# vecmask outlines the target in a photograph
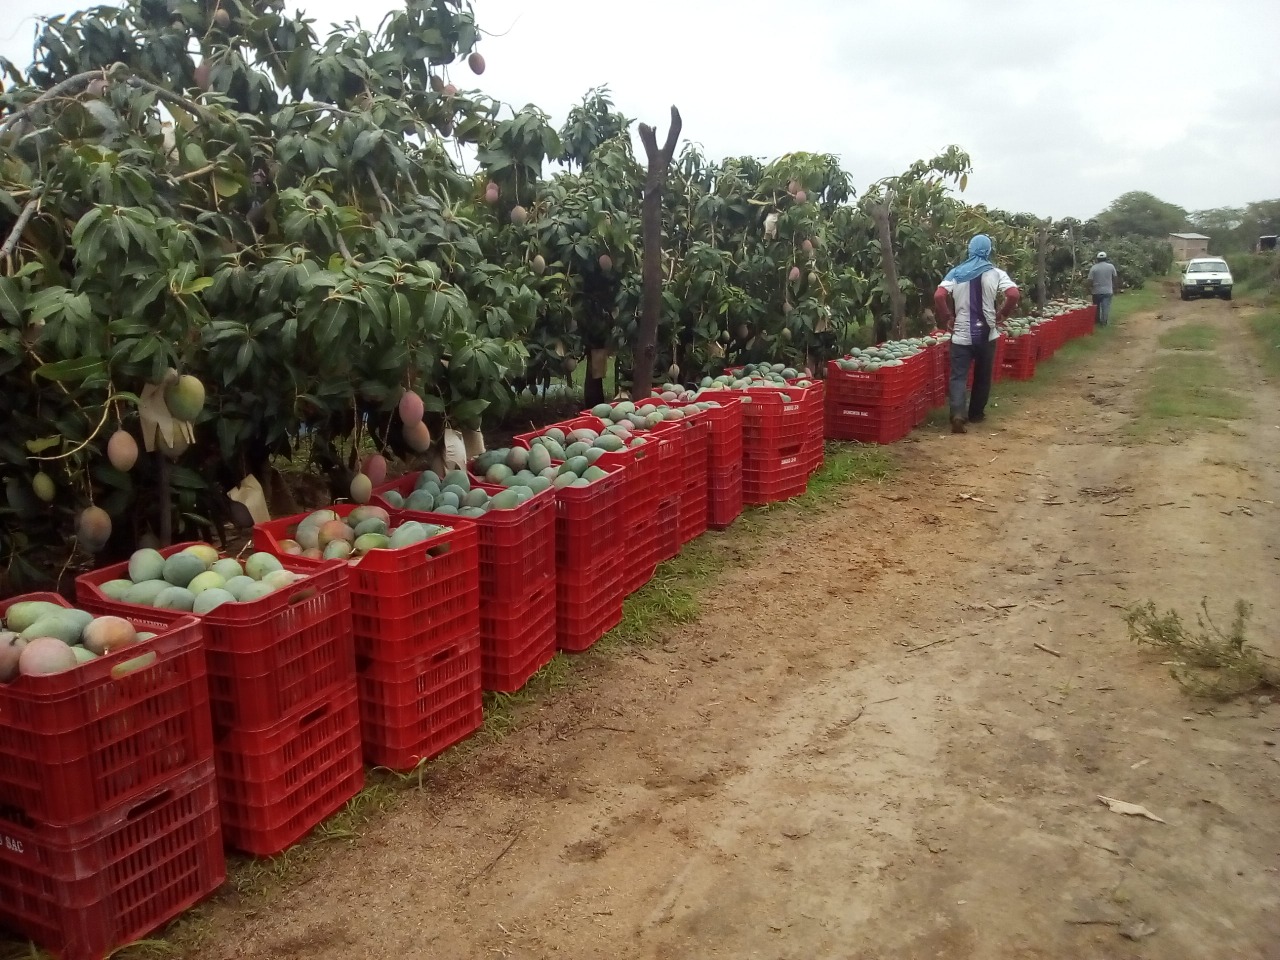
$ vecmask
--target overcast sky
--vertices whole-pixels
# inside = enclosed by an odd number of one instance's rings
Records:
[[[460,87],[475,86],[513,106],[534,102],[559,121],[588,88],[606,83],[626,115],[665,126],[670,104],[681,108],[686,138],[701,144],[710,157],[750,154],[769,159],[793,150],[837,153],[859,188],[955,143],[970,152],[974,165],[968,199],[1045,216],[1092,216],[1126,190],[1145,190],[1192,210],[1280,197],[1280,83],[1276,83],[1275,48],[1280,38],[1280,0],[902,0],[631,0],[625,3],[602,0],[474,0],[489,70],[478,80],[462,65],[452,75]],[[28,64],[35,17],[85,6],[71,0],[0,0],[0,55]],[[320,26],[357,16],[371,28],[397,0],[302,0],[299,4]]]

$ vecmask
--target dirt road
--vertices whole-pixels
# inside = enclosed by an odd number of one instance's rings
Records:
[[[279,898],[215,904],[199,957],[244,960],[632,958],[869,958],[1161,958],[1280,958],[1280,706],[1249,699],[1213,709],[1179,691],[1158,657],[1126,639],[1121,609],[1147,598],[1190,615],[1203,595],[1224,620],[1237,597],[1255,604],[1252,634],[1280,648],[1280,384],[1262,384],[1238,310],[1228,304],[1163,302],[1162,313],[1134,317],[1088,359],[1051,361],[1052,382],[1004,399],[984,429],[961,438],[926,429],[899,450],[900,473],[889,485],[854,488],[846,502],[817,517],[777,514],[764,521],[769,541],[750,548],[704,602],[702,619],[652,647],[599,662],[576,687],[529,709],[521,730],[432,776],[426,789],[356,839],[326,848]],[[1229,424],[1135,426],[1163,331],[1195,321],[1220,331],[1219,358],[1249,401],[1248,417]],[[1147,806],[1163,823],[1110,812],[1099,794]]]

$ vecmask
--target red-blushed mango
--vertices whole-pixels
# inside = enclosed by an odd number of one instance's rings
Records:
[[[599,265],[602,271],[609,272],[613,270],[613,262],[611,257],[607,254],[601,254],[598,260]]]
[[[799,281],[801,276],[801,272],[799,266],[792,266],[789,271],[788,278],[790,282],[795,283]]]
[[[481,75],[485,72],[486,64],[484,57],[478,52],[473,52],[468,58],[468,64],[471,70],[477,75]]]
[[[108,460],[115,469],[124,472],[130,471],[136,463],[139,453],[138,445],[130,433],[120,428],[110,438],[107,445],[107,452]]]
[[[387,466],[386,458],[377,453],[366,456],[362,464],[361,472],[366,475],[374,486],[382,484],[386,480]]]
[[[500,187],[496,182],[490,181],[486,184],[485,193],[485,202],[492,207],[498,203],[501,195]]]
[[[103,616],[94,619],[85,628],[82,635],[82,645],[95,654],[101,656],[120,648],[137,642],[137,629],[128,621],[118,616]]]
[[[422,422],[425,412],[423,400],[418,394],[412,391],[406,391],[399,401],[398,410],[401,420],[406,424]]]
[[[343,520],[335,520],[324,523],[318,530],[318,545],[322,551],[326,548],[328,544],[336,540],[341,540],[351,543],[354,539],[354,532]]]
[[[77,538],[81,546],[90,553],[97,553],[105,546],[112,533],[112,523],[109,515],[102,508],[95,506],[89,507],[82,511],[77,520],[76,529]]]
[[[7,683],[11,681],[18,675],[20,654],[28,643],[17,634],[11,631],[0,632],[0,683]]]
[[[429,449],[431,445],[431,435],[425,423],[420,421],[405,423],[403,427],[403,433],[406,444],[415,452],[422,453]]]
[[[78,662],[76,657],[70,646],[58,639],[49,637],[38,637],[30,640],[19,654],[18,667],[19,673],[24,676],[46,676],[61,673],[74,668]]]

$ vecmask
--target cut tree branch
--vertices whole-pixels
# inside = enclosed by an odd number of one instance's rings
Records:
[[[108,72],[100,68],[74,75],[57,84],[22,108],[14,112],[0,124],[0,135],[4,134],[7,130],[18,122],[30,116],[41,104],[61,97],[79,92],[95,79],[103,79]]]
[[[39,203],[38,197],[28,201],[20,213],[13,227],[0,250],[0,260],[7,260],[16,248],[23,232],[37,210]]]
[[[662,306],[663,271],[662,256],[662,193],[682,128],[682,120],[677,107],[671,106],[671,124],[665,144],[659,150],[655,130],[646,124],[639,124],[639,133],[649,161],[642,206],[644,254],[642,282],[642,311],[633,352],[635,358],[631,395],[637,401],[650,395],[657,350],[656,341]]]

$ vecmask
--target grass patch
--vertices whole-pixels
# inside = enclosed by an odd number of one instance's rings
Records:
[[[1212,354],[1174,353],[1163,358],[1152,371],[1149,385],[1142,397],[1140,414],[1134,425],[1135,432],[1142,434],[1156,427],[1171,427],[1181,429],[1214,428],[1224,421],[1240,419],[1247,414],[1247,404],[1243,398],[1222,386],[1227,380],[1227,372],[1218,357]]]
[[[1174,350],[1207,351],[1213,350],[1217,346],[1219,334],[1217,329],[1206,324],[1192,323],[1169,330],[1161,334],[1157,342],[1161,348]]]
[[[1249,318],[1248,324],[1259,348],[1259,354],[1263,367],[1270,376],[1280,377],[1280,307],[1273,304]]]

